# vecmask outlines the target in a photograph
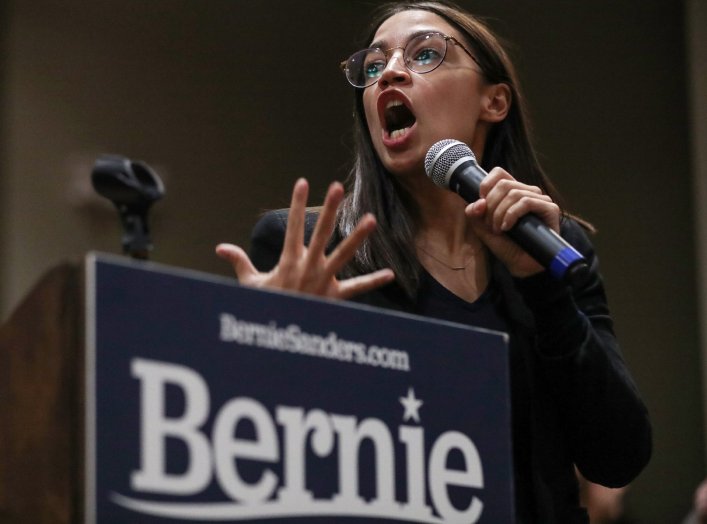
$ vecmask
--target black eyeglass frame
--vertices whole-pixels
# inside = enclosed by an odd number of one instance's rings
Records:
[[[449,41],[458,46],[481,68],[481,65],[476,57],[460,42],[456,38],[437,31],[431,31],[413,37],[406,43],[404,47],[398,46],[389,48],[385,51],[379,47],[374,47],[362,49],[350,55],[347,59],[340,62],[340,67],[348,82],[355,88],[363,89],[375,84],[380,79],[380,75],[371,82],[364,85],[357,85],[350,79],[348,65],[352,58],[356,55],[367,52],[378,52],[382,53],[386,60],[385,67],[387,67],[389,60],[388,56],[390,52],[396,49],[402,49],[404,58],[406,49],[413,40],[430,35],[437,35],[442,37],[445,42],[445,50],[441,60],[436,66],[427,71],[415,71],[405,59],[403,61],[407,69],[418,74],[427,74],[437,69],[444,61],[447,54]]]

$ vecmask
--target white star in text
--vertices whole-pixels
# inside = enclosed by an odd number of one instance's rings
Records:
[[[404,408],[403,422],[411,419],[418,423],[420,422],[419,411],[424,402],[416,398],[413,388],[410,386],[406,397],[399,397],[399,399]]]

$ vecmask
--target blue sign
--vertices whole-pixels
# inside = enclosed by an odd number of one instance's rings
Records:
[[[506,335],[357,305],[239,287],[233,280],[109,256],[89,256],[87,263],[86,522],[108,523],[223,522],[329,522],[512,523],[513,519],[508,356]]]

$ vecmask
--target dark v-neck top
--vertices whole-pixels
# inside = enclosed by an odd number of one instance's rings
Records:
[[[421,275],[420,288],[416,305],[416,313],[421,315],[502,332],[508,332],[508,325],[499,313],[500,295],[491,281],[481,295],[474,302],[469,302],[459,297],[445,287],[427,272],[423,270]]]

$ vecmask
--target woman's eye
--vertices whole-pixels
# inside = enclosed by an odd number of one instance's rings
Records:
[[[414,62],[421,65],[428,64],[438,61],[441,56],[439,52],[434,49],[430,48],[425,48],[427,49],[422,49],[415,53],[413,57]]]
[[[364,69],[364,73],[366,77],[370,78],[374,78],[380,76],[385,67],[385,63],[381,61],[377,61],[375,62],[371,62],[365,65]]]

